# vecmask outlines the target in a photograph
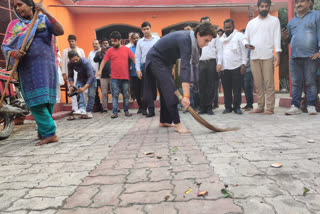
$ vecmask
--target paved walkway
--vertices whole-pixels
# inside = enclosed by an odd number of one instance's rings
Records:
[[[212,133],[196,123],[190,114],[181,114],[183,121],[191,131],[190,135],[180,135],[167,128],[158,128],[158,117],[147,119],[137,115],[126,119],[121,113],[118,119],[110,120],[110,114],[94,114],[94,119],[70,121],[62,120],[57,121],[60,143],[35,148],[36,138],[35,125],[32,121],[22,126],[16,126],[11,138],[0,142],[0,213],[25,214],[83,213],[87,214],[96,213],[135,214],[143,213],[216,214],[220,213],[271,214],[297,214],[320,213],[320,116],[310,116],[305,114],[289,117],[283,115],[284,109],[277,108],[277,114],[270,116],[244,114],[240,116],[234,114],[222,115],[222,109],[217,110],[214,116],[203,116],[211,123],[221,127],[241,126],[239,131],[224,133]],[[226,189],[233,198],[225,198],[220,189]],[[275,162],[283,164],[283,168],[273,168],[269,166]],[[199,191],[208,191],[208,195],[203,197],[196,196]],[[314,143],[307,142],[314,139]]]

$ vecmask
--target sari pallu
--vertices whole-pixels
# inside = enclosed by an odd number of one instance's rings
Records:
[[[18,18],[19,19],[13,20],[9,23],[9,24],[7,28],[6,34],[2,44],[1,48],[5,57],[7,65],[7,70],[11,69],[11,68],[15,62],[15,59],[14,59],[10,56],[12,51],[15,51],[21,48],[23,42],[26,36],[27,32],[28,29],[31,23],[31,20],[25,20],[20,17],[16,14]],[[45,28],[45,17],[43,14],[39,14],[38,17],[37,21],[32,29],[27,41],[27,44],[25,48],[26,52],[30,46],[38,27],[41,28]]]

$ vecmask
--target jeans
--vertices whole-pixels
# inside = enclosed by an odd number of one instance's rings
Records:
[[[252,108],[253,106],[253,80],[251,71],[247,72],[243,75],[242,87],[244,91],[246,99],[247,105],[247,106]]]
[[[307,102],[307,106],[315,106],[316,102],[317,93],[316,80],[317,60],[313,60],[309,58],[292,58],[290,61],[290,66],[292,85],[292,99],[291,104],[299,108],[300,107],[301,99],[303,84],[303,80],[305,81],[306,93]]]
[[[96,80],[89,86],[88,91],[88,101],[86,106],[84,94],[82,92],[80,95],[79,104],[79,108],[82,109],[86,109],[87,112],[92,112],[95,99],[97,84]],[[77,81],[76,83],[76,87],[78,88],[80,87],[84,87],[86,83],[84,83]]]
[[[129,88],[129,80],[121,79],[111,79],[112,95],[113,113],[114,114],[118,114],[118,99],[121,89],[121,91],[123,95],[123,106],[124,112],[128,112],[129,106],[129,96],[128,92]]]

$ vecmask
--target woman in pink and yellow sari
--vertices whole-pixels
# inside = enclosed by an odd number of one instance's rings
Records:
[[[19,59],[20,61],[17,69],[19,77],[22,93],[26,103],[30,109],[38,127],[38,136],[41,141],[35,145],[41,145],[59,141],[56,135],[56,126],[52,118],[53,109],[56,101],[57,73],[54,50],[52,44],[52,35],[63,35],[64,31],[61,25],[46,9],[41,3],[35,3],[31,0],[14,0],[14,10],[18,19],[12,20],[9,24],[3,43],[1,47],[3,52],[6,57],[8,69],[13,64],[15,60]],[[36,9],[42,12],[38,17],[29,37],[25,51],[19,50],[22,44]]]

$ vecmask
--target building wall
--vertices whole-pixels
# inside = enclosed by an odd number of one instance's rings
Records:
[[[50,7],[48,8],[47,5],[63,5],[57,0],[45,0],[47,1],[43,1],[43,3],[48,9],[51,14],[61,23],[64,29],[64,35],[62,36],[58,36],[57,39],[59,49],[61,53],[63,49],[67,48],[69,45],[67,40],[67,36],[70,34],[76,34],[76,31],[74,17],[75,17],[69,10],[69,9],[61,7],[62,8],[54,7]]]
[[[63,25],[65,32],[63,36],[58,37],[58,44],[61,51],[69,46],[67,40],[67,36],[74,33],[77,37],[78,46],[84,49],[86,56],[92,49],[92,42],[95,37],[95,30],[99,28],[113,24],[121,24],[139,27],[143,21],[148,21],[151,23],[153,32],[157,32],[160,37],[162,29],[181,22],[190,21],[199,21],[202,16],[209,16],[214,24],[219,26],[219,28],[223,28],[223,23],[225,19],[231,18],[235,21],[236,29],[240,30],[247,27],[248,19],[248,12],[231,12],[230,9],[191,10],[164,11],[142,12],[113,13],[103,14],[71,14],[67,8],[59,8],[49,8],[50,11]],[[277,92],[279,89],[279,68],[277,67],[274,74],[275,78],[275,85]],[[47,5],[54,4],[60,4],[58,0],[49,0],[45,2]],[[277,10],[276,12],[271,12],[271,15],[278,16]]]
[[[98,14],[93,15],[91,14],[86,14],[76,15],[75,20],[76,33],[78,37],[78,45],[85,50],[86,55],[91,51],[92,47],[92,41],[95,37],[95,29],[112,24],[126,24],[134,26],[140,28],[142,21],[148,21],[151,23],[153,32],[157,32],[160,37],[162,29],[174,24],[186,21],[200,21],[200,18],[204,16],[209,16],[212,20],[213,24],[221,26],[223,25],[223,21],[228,17],[230,17],[230,9],[216,9],[214,10],[198,10],[176,11],[167,11],[145,12],[120,13]],[[105,35],[108,37],[110,35]]]

